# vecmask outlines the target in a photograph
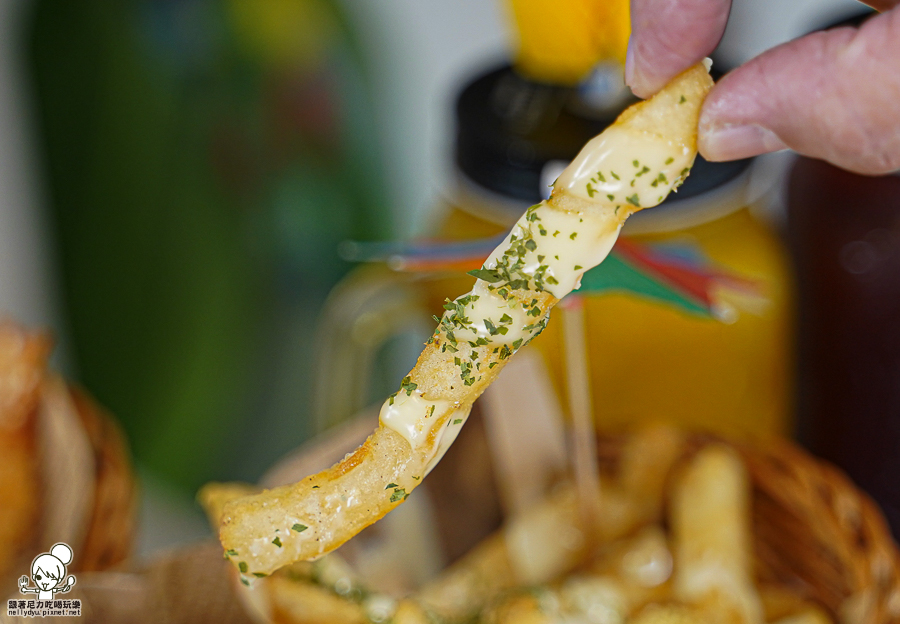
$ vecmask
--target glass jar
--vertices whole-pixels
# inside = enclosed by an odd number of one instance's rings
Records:
[[[787,434],[791,431],[792,352],[790,280],[782,244],[770,226],[757,215],[749,193],[754,172],[749,164],[732,179],[692,197],[679,198],[631,217],[621,232],[630,242],[660,248],[688,250],[720,270],[756,281],[760,295],[751,298],[720,302],[721,310],[712,310],[710,315],[692,313],[628,290],[583,295],[595,421],[599,428],[612,430],[661,419],[687,427],[735,435]],[[480,210],[488,196],[474,199],[471,188],[450,204],[438,231],[440,237],[489,236],[507,231],[519,214],[511,208],[503,224],[497,218],[508,204],[497,201],[489,212]],[[561,401],[565,407],[565,371],[561,322],[551,322],[533,344],[544,356]],[[461,275],[428,281],[427,307],[439,314],[445,297],[459,296],[471,287],[471,278]],[[703,176],[703,165],[698,162],[696,175]]]
[[[603,288],[590,287],[587,273],[581,293],[595,422],[601,429],[614,430],[654,419],[731,435],[787,434],[791,429],[791,289],[784,253],[775,231],[757,215],[757,197],[773,176],[756,162],[708,163],[699,158],[690,177],[677,194],[658,207],[634,215],[622,231],[629,247],[690,279],[705,280],[706,305],[672,306],[680,298],[679,289],[655,274],[655,289],[637,287],[603,271],[626,264],[619,256],[594,269]],[[477,78],[463,90],[457,103],[456,184],[443,203],[433,233],[437,239],[467,241],[505,234],[526,208],[548,194],[550,184],[583,144],[613,121],[623,106],[621,90],[614,90],[606,103],[593,92],[589,108],[578,89],[530,82],[507,66]],[[421,311],[421,319],[442,314],[444,301],[469,291],[474,278],[449,265],[439,270],[387,277],[388,269],[370,275],[368,284],[389,282]],[[560,320],[554,321],[528,348],[541,352],[564,409],[566,369]],[[375,319],[377,306],[360,305],[352,290],[341,297]],[[632,270],[635,282],[646,278],[646,269]],[[397,310],[383,316],[382,327],[398,317]],[[737,282],[753,285],[749,291],[731,288]],[[335,310],[349,307],[335,301]]]

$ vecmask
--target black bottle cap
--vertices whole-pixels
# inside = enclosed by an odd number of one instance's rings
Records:
[[[458,98],[456,107],[457,123],[455,159],[458,169],[469,181],[490,192],[525,203],[539,203],[545,196],[543,173],[546,166],[553,161],[567,162],[574,158],[586,142],[601,132],[614,121],[620,111],[637,99],[630,98],[618,109],[591,116],[587,116],[577,88],[534,82],[521,76],[510,66],[506,65],[481,75],[466,86]],[[711,163],[698,156],[691,174],[677,193],[670,196],[663,204],[683,201],[718,187],[735,178],[747,169],[752,159],[720,163]]]

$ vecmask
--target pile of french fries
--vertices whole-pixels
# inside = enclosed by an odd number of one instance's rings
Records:
[[[440,623],[613,624],[823,624],[833,621],[822,608],[787,588],[755,583],[751,512],[751,484],[739,454],[725,443],[712,442],[697,450],[689,449],[681,432],[657,425],[633,433],[623,445],[615,474],[602,474],[598,494],[602,511],[596,526],[584,527],[575,488],[567,482],[559,483],[542,502],[515,517],[430,582],[403,598],[367,591],[367,585],[337,553],[286,567],[248,587],[235,583],[249,611],[258,621],[292,624],[391,622],[398,624]],[[215,489],[216,497],[202,498],[214,527],[230,495]]]

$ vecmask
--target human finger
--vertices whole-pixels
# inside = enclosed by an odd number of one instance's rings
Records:
[[[626,61],[626,83],[637,96],[645,98],[657,92],[672,78],[710,54],[723,35],[731,5],[731,0],[630,0],[632,29]]]
[[[863,174],[882,174],[900,169],[900,8],[870,19],[861,28],[841,28],[812,34],[768,51],[726,76],[711,92],[700,116],[699,150],[708,160],[730,160],[778,150],[789,147],[802,154],[826,160],[840,167]]]

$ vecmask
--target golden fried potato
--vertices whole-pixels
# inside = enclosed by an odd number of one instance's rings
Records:
[[[364,609],[361,605],[347,600],[326,589],[310,583],[298,582],[278,576],[273,576],[265,580],[264,589],[267,592],[271,607],[272,624],[365,624],[369,622]]]
[[[750,483],[745,467],[735,450],[723,444],[712,444],[700,450],[678,476],[673,486],[670,519],[672,529],[675,559],[674,594],[681,601],[696,605],[709,614],[719,614],[722,622],[737,622],[747,624],[760,624],[763,620],[762,605],[753,581],[752,535],[750,524]]]
[[[634,503],[634,507],[639,517],[638,523],[659,522],[662,518],[664,499],[664,494],[672,467],[680,458],[684,451],[685,436],[683,432],[672,426],[660,423],[645,426],[637,430],[624,445],[619,471],[619,479],[620,485]]]
[[[704,95],[712,85],[707,68],[700,64],[679,76],[658,95],[629,109],[605,132],[592,140],[558,179],[550,199],[529,209],[479,272],[473,292],[446,305],[448,311],[411,372],[383,408],[380,426],[361,447],[331,468],[293,484],[228,502],[223,509],[219,538],[235,565],[252,573],[269,573],[295,560],[315,558],[329,552],[403,502],[445,452],[468,415],[471,405],[500,372],[509,357],[542,329],[556,300],[575,287],[583,272],[603,260],[628,215],[661,202],[687,176],[696,153],[697,120]]]
[[[460,618],[471,616],[503,591],[520,586],[545,584],[570,571],[581,562],[586,554],[575,491],[571,486],[561,486],[539,505],[509,520],[503,529],[485,540],[420,591],[419,600],[443,617]],[[612,481],[601,478],[599,526],[595,528],[602,545],[618,540],[647,524],[660,521],[665,481],[672,467],[681,455],[684,447],[684,435],[669,426],[653,425],[638,430],[625,444],[618,481]],[[610,549],[616,570],[609,570],[599,563],[597,569],[617,572],[620,564],[646,580],[655,575],[660,584],[667,581],[671,572],[671,555],[658,529]],[[657,595],[651,589],[640,590],[637,583],[629,585],[631,594],[642,597]],[[641,545],[641,552],[654,551],[649,564],[632,548]],[[661,541],[664,554],[659,555]]]
[[[764,585],[759,588],[760,595],[765,615],[765,621],[780,624],[794,624],[794,618],[799,618],[795,624],[810,622],[810,624],[832,622],[831,618],[827,616],[821,607],[797,594],[796,592],[781,586]]]
[[[693,610],[687,607],[678,605],[660,605],[654,604],[646,607],[635,617],[628,620],[628,624],[711,624],[707,620]]]
[[[214,530],[218,529],[221,521],[223,508],[229,502],[258,492],[260,488],[242,483],[228,483],[210,482],[202,487],[197,494],[197,500],[205,512],[210,525]]]
[[[486,610],[480,620],[486,624],[552,624],[555,620],[543,610],[539,599],[534,593],[528,592],[511,594]]]
[[[544,583],[571,569],[583,556],[583,535],[579,527],[574,489],[569,485],[560,488],[542,503],[511,519],[503,529],[487,538],[420,591],[417,599],[440,616],[446,618],[462,618],[471,616],[503,591],[523,585],[534,585]],[[547,535],[553,535],[556,539],[547,539]]]
[[[392,624],[433,624],[433,621],[425,610],[418,604],[410,600],[401,600],[397,606],[396,610],[390,620]]]
[[[833,624],[832,619],[825,614],[824,611],[818,608],[809,608],[798,613],[776,621],[772,624]]]

